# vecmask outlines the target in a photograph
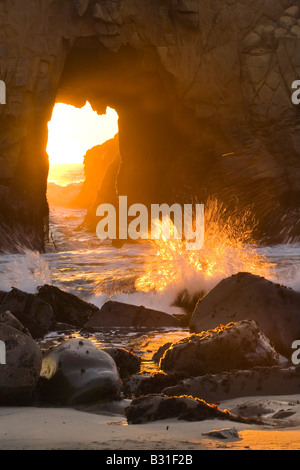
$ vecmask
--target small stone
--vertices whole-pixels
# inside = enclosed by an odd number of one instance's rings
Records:
[[[234,428],[225,428],[223,429],[210,431],[206,433],[202,433],[202,435],[219,439],[239,439],[239,435],[236,429]]]

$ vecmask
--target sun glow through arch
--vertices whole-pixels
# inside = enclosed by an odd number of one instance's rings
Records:
[[[82,164],[85,153],[94,146],[99,145],[112,138],[118,133],[118,115],[116,111],[108,107],[105,115],[98,115],[92,108],[88,101],[85,106],[79,109],[71,105],[67,105],[62,103],[56,103],[53,112],[51,120],[48,124],[48,142],[46,150],[48,154],[50,165],[65,164]]]

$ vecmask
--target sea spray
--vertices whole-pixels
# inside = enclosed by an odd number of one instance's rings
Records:
[[[23,253],[19,254],[5,254],[1,256],[0,273],[0,290],[5,291],[10,291],[12,286],[28,293],[37,293],[37,287],[42,285],[51,283],[51,273],[48,264],[41,254],[35,251],[24,249]]]
[[[145,264],[144,274],[136,279],[135,286],[137,291],[148,292],[162,292],[169,293],[173,291],[174,295],[182,295],[182,291],[192,298],[198,293],[202,295],[210,290],[221,280],[238,272],[244,271],[268,277],[272,266],[263,253],[259,253],[253,237],[253,233],[256,223],[250,211],[242,213],[229,213],[221,202],[215,199],[210,199],[205,206],[205,236],[204,245],[201,250],[186,251],[182,240],[168,240],[163,238],[151,241],[156,252],[156,256],[149,256]]]

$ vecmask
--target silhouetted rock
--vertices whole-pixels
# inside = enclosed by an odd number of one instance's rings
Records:
[[[50,350],[44,357],[42,365],[41,376],[42,380],[40,388],[40,393],[43,399],[52,403],[57,403],[71,405],[88,403],[100,400],[118,398],[121,387],[121,383],[116,364],[110,355],[98,348],[95,344],[88,340],[80,339],[72,339],[66,341]]]
[[[274,367],[259,367],[248,370],[238,370],[226,372],[218,374],[208,374],[203,376],[185,379],[181,381],[176,385],[163,390],[163,393],[168,396],[185,395],[201,398],[209,402],[214,403],[238,397],[286,395],[295,395],[300,393],[300,367],[272,366]]]
[[[166,313],[146,308],[143,306],[137,306],[115,301],[107,301],[91,318],[84,326],[84,329],[88,331],[95,331],[110,327],[141,327],[150,328],[157,327],[155,328],[164,327],[179,327],[180,325],[179,320],[172,316]]]
[[[129,424],[138,424],[171,418],[176,418],[180,420],[193,421],[201,421],[209,419],[214,419],[234,421],[239,422],[258,423],[258,420],[252,420],[236,416],[227,411],[223,411],[216,405],[211,405],[202,400],[186,396],[170,397],[155,394],[134,399],[129,407],[125,408],[125,413]]]
[[[89,303],[70,293],[65,292],[55,286],[49,285],[45,285],[38,288],[38,292],[37,297],[50,304],[53,310],[54,316],[56,322],[65,323],[81,328],[98,309],[97,307]]]
[[[165,371],[175,371],[184,373],[187,376],[197,376],[236,369],[247,369],[257,366],[274,365],[279,363],[279,356],[266,337],[260,331],[254,321],[247,320],[236,323],[231,323],[212,330],[203,331],[202,333],[189,336],[174,344],[165,353],[160,362],[160,368]]]
[[[120,165],[119,142],[118,133],[114,138],[108,140],[102,144],[89,149],[84,156],[84,170],[85,178],[80,191],[73,201],[74,204],[89,209],[94,203],[99,190],[111,164],[118,166]],[[101,193],[104,197],[104,187],[102,187]],[[91,216],[95,217],[96,213],[96,209]],[[101,202],[97,201],[96,203],[98,206]],[[109,203],[108,198],[104,202]]]
[[[300,293],[288,288],[272,282],[262,277],[247,273],[239,273],[222,281],[199,302],[190,321],[190,330],[197,333],[214,328],[221,324],[226,324],[232,321],[236,322],[247,319],[256,321],[260,329],[270,340],[280,354],[289,357],[291,353],[291,346],[293,341],[300,338]]]
[[[16,329],[0,323],[0,340],[5,343],[6,353],[6,364],[0,364],[0,405],[17,405],[30,404],[32,399],[32,395],[37,385],[40,373],[42,362],[42,354],[36,342],[29,336]]]
[[[53,315],[52,307],[46,302],[33,294],[29,294],[18,289],[14,288],[6,294],[0,306],[0,313],[10,311],[29,331],[34,338],[41,338],[52,329],[54,316]]]

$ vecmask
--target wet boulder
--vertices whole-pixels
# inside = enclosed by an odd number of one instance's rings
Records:
[[[255,320],[261,330],[272,342],[278,352],[289,358],[293,341],[300,338],[300,293],[288,288],[270,281],[262,277],[248,273],[239,273],[222,281],[203,298],[197,305],[190,321],[189,327],[192,332],[199,333],[204,330],[212,329],[221,324],[226,324],[233,321],[237,322],[241,320]]]
[[[14,288],[5,295],[0,306],[0,314],[10,311],[21,323],[26,329],[28,329],[33,338],[41,338],[52,329],[53,323],[53,314],[52,307],[48,303],[32,294],[27,293],[15,288]]]
[[[98,309],[97,307],[89,303],[70,293],[65,292],[55,286],[49,285],[45,285],[38,288],[38,292],[37,297],[51,305],[54,314],[55,322],[66,323],[81,328]]]
[[[118,397],[121,389],[121,383],[116,364],[112,357],[104,351],[99,349],[94,343],[88,340],[78,338],[68,340],[50,350],[43,358],[41,374],[41,394],[43,399],[51,403],[58,403],[67,405],[84,404],[107,399],[113,399]]]
[[[247,320],[236,323],[230,323],[211,330],[204,331],[199,334],[194,334],[187,337],[172,345],[165,353],[160,362],[160,368],[164,371],[168,372],[173,371],[181,372],[188,376],[192,377],[236,369],[247,369],[259,366],[269,366],[278,364],[280,359],[278,354],[273,347],[268,339],[262,333],[254,321]]]
[[[107,301],[99,311],[95,313],[92,317],[83,327],[88,331],[98,331],[104,328],[117,327],[143,327],[147,328],[170,327],[180,327],[180,321],[173,316],[164,312],[154,310],[146,308],[143,306],[137,306],[115,301]]]
[[[0,405],[21,405],[30,403],[32,399],[32,395],[37,385],[39,378],[42,362],[42,353],[35,341],[31,337],[16,329],[1,323],[0,324],[0,340],[1,350],[0,381]]]

